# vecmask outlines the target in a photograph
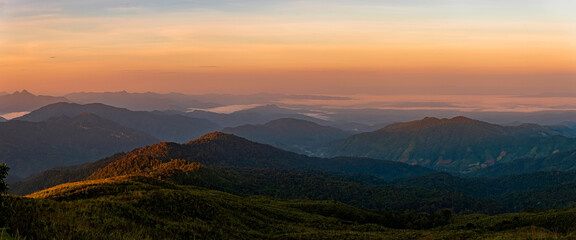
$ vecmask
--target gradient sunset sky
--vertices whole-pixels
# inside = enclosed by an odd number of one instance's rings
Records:
[[[250,93],[263,92],[319,94],[460,94],[576,95],[576,1],[546,0],[505,1],[497,0],[348,0],[310,1],[249,0],[49,0],[0,0],[0,91],[10,92],[23,89],[42,94],[61,94],[78,91],[107,91],[209,93]]]

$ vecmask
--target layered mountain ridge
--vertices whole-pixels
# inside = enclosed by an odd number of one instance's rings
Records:
[[[244,125],[232,128],[224,128],[221,132],[229,133],[257,142],[269,144],[282,149],[309,155],[317,152],[318,148],[323,147],[332,141],[345,138],[352,134],[339,129],[327,126],[323,126],[313,122],[299,119],[286,118],[282,118],[260,125]]]
[[[525,124],[518,126],[502,126],[462,117],[457,117],[450,119],[441,119],[428,117],[421,120],[404,123],[391,124],[384,128],[373,132],[357,134],[341,141],[335,142],[326,152],[326,156],[351,156],[393,160],[445,170],[467,172],[491,166],[497,163],[505,162],[524,157],[544,157],[560,151],[576,149],[576,139],[562,136],[562,128],[549,127],[532,124]]]
[[[207,120],[188,117],[180,115],[158,114],[152,112],[138,111],[132,111],[127,109],[114,107],[97,103],[84,105],[72,103],[57,103],[49,105],[43,107],[17,119],[19,120],[35,122],[45,120],[52,117],[62,115],[71,116],[75,116],[83,112],[88,112],[116,122],[125,126],[145,132],[163,141],[184,142],[202,135],[219,129],[220,127],[216,124]]]
[[[0,114],[3,114],[17,112],[28,112],[36,109],[46,105],[61,102],[69,102],[69,100],[63,97],[43,96],[39,95],[35,95],[31,93],[26,90],[18,91],[11,94],[0,95]]]
[[[63,115],[51,118],[45,121],[37,122],[29,122],[14,120],[6,122],[0,124],[0,162],[5,163],[11,168],[10,175],[14,177],[23,177],[58,166],[68,166],[96,160],[114,153],[129,150],[158,142],[156,138],[140,131],[125,127],[114,122],[89,113],[83,113],[73,117]]]

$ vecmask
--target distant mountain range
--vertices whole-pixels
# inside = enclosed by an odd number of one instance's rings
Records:
[[[329,100],[333,101],[350,100],[350,98],[346,97],[336,96],[314,95],[295,95],[285,94],[263,93],[257,93],[255,94],[246,94],[242,95],[234,94],[212,94],[190,95],[199,100],[207,102],[213,102],[218,103],[224,105],[241,105],[260,104],[267,105],[271,104],[275,104],[284,100]]]
[[[529,112],[499,112],[477,111],[466,111],[433,109],[387,109],[363,107],[355,108],[329,108],[325,109],[315,106],[309,108],[330,113],[325,115],[332,121],[337,122],[349,122],[362,124],[370,126],[365,130],[377,130],[369,127],[373,125],[385,125],[398,122],[405,122],[417,120],[426,117],[449,118],[457,116],[463,116],[495,124],[506,125],[517,125],[514,123],[535,123],[541,125],[559,125],[576,126],[568,124],[570,119],[576,119],[576,111],[572,110],[553,110]]]
[[[142,111],[131,111],[127,109],[119,108],[97,103],[84,105],[72,103],[57,103],[43,107],[17,119],[19,120],[36,122],[43,121],[55,116],[65,115],[68,116],[75,116],[81,113],[86,112],[92,113],[104,118],[114,121],[125,126],[145,132],[163,141],[186,142],[207,133],[220,129],[219,125],[204,119],[200,119],[179,115],[165,114]]]
[[[7,121],[5,118],[1,117],[0,118],[0,122],[4,122]]]
[[[330,105],[310,105],[305,102],[311,100],[331,101],[337,106],[340,101],[352,100],[352,98],[339,96],[303,95],[269,94],[265,93],[244,95],[220,94],[209,94],[193,95],[177,93],[168,93],[164,94],[149,92],[144,93],[114,92],[87,92],[71,93],[61,97],[36,96],[25,90],[11,94],[0,94],[0,115],[9,113],[24,112],[29,112],[51,103],[62,102],[72,102],[82,104],[99,103],[122,108],[127,108],[134,111],[175,111],[180,113],[196,110],[196,112],[190,113],[192,117],[208,119],[224,127],[234,127],[246,124],[261,124],[280,118],[294,118],[312,121],[322,125],[331,126],[350,131],[360,132],[373,131],[392,123],[411,121],[428,116],[443,118],[464,115],[470,118],[503,125],[514,125],[518,123],[535,123],[543,125],[565,125],[574,128],[575,124],[571,123],[570,119],[576,119],[576,111],[564,110],[553,110],[533,112],[504,112],[466,111],[434,109],[401,109],[361,108],[357,106],[349,108],[335,108]],[[248,107],[252,105],[264,106],[250,110],[257,113],[254,117],[244,116],[240,113],[228,115],[220,111],[220,107]],[[417,105],[434,107],[435,104],[406,102],[395,105],[389,105],[399,107]],[[277,105],[284,112],[279,115],[278,109],[269,108],[265,105]],[[274,112],[275,115],[270,115],[270,111]]]
[[[186,111],[192,108],[212,108],[221,106],[221,104],[199,101],[195,96],[176,93],[160,94],[151,92],[143,93],[129,93],[125,91],[120,92],[84,92],[67,94],[65,97],[76,103],[84,104],[95,103],[99,103],[122,108],[127,108],[131,110],[140,111],[169,110]]]
[[[55,167],[75,165],[90,161],[94,161],[113,153],[125,151],[158,142],[156,138],[142,132],[122,126],[109,120],[104,119],[92,114],[85,113],[72,117],[62,116],[51,118],[45,121],[37,122],[27,122],[14,120],[0,123],[0,163],[6,163],[10,168],[9,176],[14,180]]]
[[[322,125],[330,125],[331,122],[306,115],[306,113],[302,113],[302,111],[283,108],[276,105],[265,105],[226,114],[210,112],[209,111],[197,110],[186,113],[186,115],[191,117],[207,119],[224,127],[235,127],[248,124],[263,124],[277,119],[288,118],[304,120],[316,123]]]
[[[11,94],[0,95],[0,114],[3,114],[17,112],[28,112],[49,104],[61,102],[69,102],[69,100],[63,97],[41,96],[34,95],[24,89],[23,91],[19,92],[15,92]]]
[[[531,124],[509,127],[492,124],[463,117],[456,117],[451,119],[425,118],[421,120],[404,123],[392,124],[382,129],[372,132],[358,134],[332,144],[326,152],[326,156],[343,156],[366,157],[399,161],[443,170],[467,172],[510,161],[524,157],[544,157],[560,151],[576,149],[576,139],[563,136],[564,131],[570,131],[563,128],[548,127]]]
[[[232,128],[224,128],[222,132],[233,134],[247,139],[253,141],[268,144],[286,150],[309,155],[316,153],[319,148],[323,147],[332,141],[339,139],[344,139],[352,134],[336,128],[320,125],[310,121],[288,118],[274,120],[262,125],[244,125]]]

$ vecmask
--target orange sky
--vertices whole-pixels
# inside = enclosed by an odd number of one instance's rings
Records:
[[[223,92],[234,93],[270,92],[291,93],[422,93],[464,93],[469,92],[519,94],[576,91],[576,19],[562,9],[574,6],[566,1],[530,1],[518,6],[490,1],[491,6],[478,1],[468,1],[464,4],[446,0],[434,1],[408,1],[404,4],[388,5],[375,1],[314,1],[310,2],[246,1],[241,5],[212,3],[198,6],[183,0],[173,2],[173,6],[156,6],[150,1],[129,1],[129,6],[117,6],[109,1],[99,0],[89,7],[67,0],[58,0],[48,3],[36,0],[7,0],[0,9],[0,91],[14,91],[26,88],[37,93],[58,94],[76,91],[114,91],[118,90],[199,93]]]

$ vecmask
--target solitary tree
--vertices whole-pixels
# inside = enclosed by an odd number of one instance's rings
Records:
[[[5,181],[5,178],[9,169],[6,165],[7,164],[0,164],[0,195],[5,194],[8,187]]]

